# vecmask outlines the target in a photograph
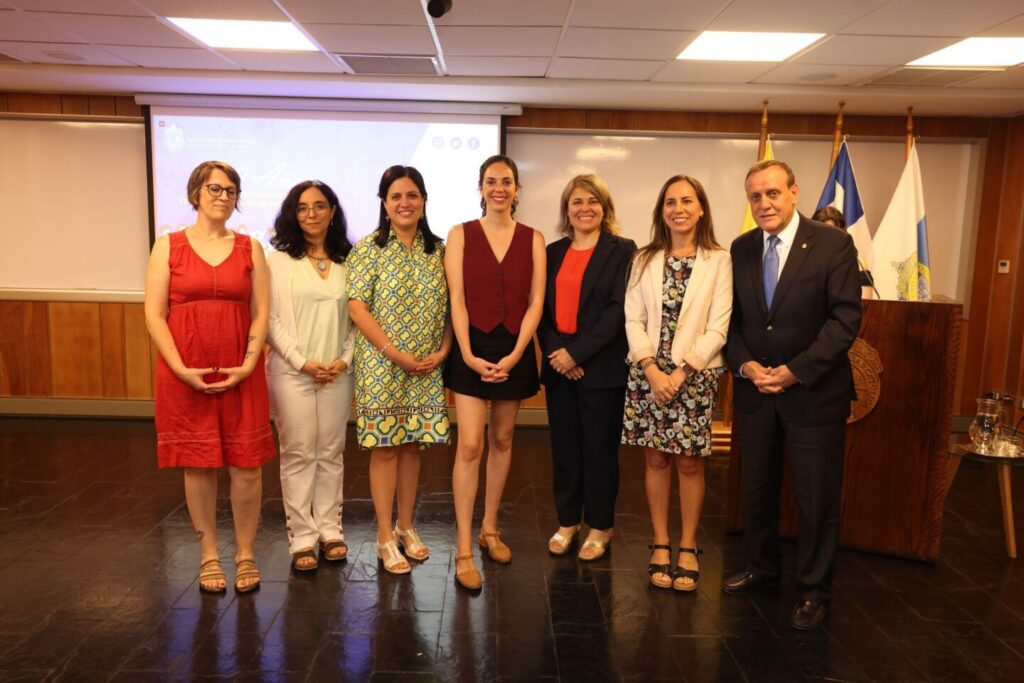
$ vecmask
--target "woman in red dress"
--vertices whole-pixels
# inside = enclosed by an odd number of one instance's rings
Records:
[[[188,183],[188,200],[197,213],[195,222],[182,231],[158,238],[153,248],[147,270],[145,312],[148,329],[158,351],[155,416],[159,467],[183,467],[186,503],[200,546],[199,588],[206,592],[224,592],[227,583],[219,558],[216,536],[216,503],[219,469],[226,466],[230,476],[230,494],[236,539],[236,591],[249,592],[260,585],[253,549],[261,502],[261,465],[276,453],[269,418],[269,406],[262,351],[267,331],[269,308],[269,278],[262,248],[256,240],[230,231],[225,225],[238,204],[241,177],[228,163],[207,160],[193,171]]]

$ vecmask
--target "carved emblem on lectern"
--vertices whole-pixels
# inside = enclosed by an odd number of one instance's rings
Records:
[[[883,369],[879,353],[868,343],[858,336],[848,352],[848,356],[851,363],[854,382],[857,395],[857,399],[851,403],[851,414],[847,421],[848,425],[862,419],[872,411],[877,403],[881,389],[880,375]]]

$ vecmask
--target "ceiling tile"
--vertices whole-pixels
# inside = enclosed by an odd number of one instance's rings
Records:
[[[403,26],[369,25],[350,26],[337,24],[304,24],[304,28],[326,49],[332,52],[371,54],[396,54],[435,55],[435,45],[427,26]]]
[[[902,0],[886,4],[843,28],[843,33],[889,35],[919,35],[965,37],[994,26],[1021,14],[1021,0],[972,0],[966,3],[961,0]]]
[[[572,27],[566,33],[558,49],[558,56],[577,57],[610,58],[659,60],[674,59],[694,35],[693,32],[627,29],[585,28]]]
[[[774,64],[762,62],[758,63],[742,62],[712,62],[678,61],[673,60],[654,76],[652,80],[658,82],[703,83],[713,83],[734,84],[751,82],[772,68]]]
[[[149,16],[151,15],[132,0],[4,0],[4,4],[9,4],[27,10],[68,12],[128,16]]]
[[[685,30],[695,31],[703,29],[708,22],[718,13],[721,8],[729,4],[729,0],[647,0],[643,2],[631,3],[620,0],[577,0],[570,21],[570,26],[590,27]]]
[[[768,6],[761,0],[734,0],[723,12],[712,21],[708,29],[722,31],[760,31],[836,33],[849,23],[863,16],[875,8],[885,4],[889,0],[860,0],[854,3],[847,0],[816,0],[812,10],[806,0],[773,0]]]
[[[314,72],[322,72],[345,73],[341,68],[325,55],[319,52],[275,52],[240,50],[219,50],[225,57],[246,70],[253,71]]]
[[[239,67],[223,58],[213,51],[201,48],[177,48],[134,46],[111,46],[103,45],[103,49],[141,66],[149,68],[172,69],[238,69]]]
[[[1005,71],[988,73],[963,84],[958,87],[975,88],[1014,89],[1020,90],[1024,89],[1024,66],[1019,66]]]
[[[3,41],[0,45],[0,53],[4,53],[25,61],[44,63],[81,66],[85,65],[116,66],[135,66],[130,62],[126,61],[97,47],[83,44]],[[82,61],[61,60],[45,54],[47,52],[58,52],[71,53],[83,57]]]
[[[450,76],[495,76],[518,77],[542,77],[546,75],[550,59],[546,57],[473,57],[445,56],[445,62]]]
[[[663,61],[596,59],[557,57],[553,61],[547,75],[551,78],[580,79],[630,80],[647,80],[663,65]]]
[[[437,26],[482,26],[493,27],[516,26],[530,26],[541,27],[560,26],[564,24],[569,5],[569,0],[506,0],[499,2],[492,0],[455,0],[452,8],[443,18],[433,20]]]
[[[296,21],[317,23],[363,24],[416,25],[426,25],[426,18],[420,0],[375,0],[371,2],[341,2],[337,0],[281,0],[280,4]]]
[[[861,82],[879,74],[886,69],[875,66],[820,65],[808,64],[785,63],[777,66],[753,81],[757,83],[787,84],[811,86],[843,86]]]
[[[1015,37],[1024,36],[1024,14],[997,25],[979,34],[982,36],[1005,37]]]
[[[915,36],[885,36],[837,35],[831,37],[792,60],[798,63],[850,65],[901,66],[908,62],[957,42],[954,38],[919,37]]]
[[[0,10],[0,40],[64,42],[77,42],[78,39],[64,31],[46,24],[25,13],[8,10]]]
[[[195,47],[196,43],[155,18],[106,16],[62,13],[36,13],[32,15],[45,22],[94,44],[108,44],[117,45],[124,44],[167,47]]]
[[[138,0],[139,4],[149,9],[158,16],[170,17],[232,19],[282,21],[288,18],[269,0]]]
[[[560,28],[548,27],[529,27],[507,26],[486,27],[438,26],[437,31],[444,55],[469,56],[549,56],[554,52],[560,32]]]

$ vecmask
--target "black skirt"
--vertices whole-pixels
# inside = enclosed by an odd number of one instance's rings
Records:
[[[445,386],[456,393],[488,400],[522,400],[535,395],[539,390],[538,370],[535,347],[532,342],[528,345],[519,362],[512,368],[506,381],[497,383],[482,382],[480,375],[465,364],[456,339],[445,367]],[[518,340],[518,334],[512,334],[500,323],[492,332],[484,332],[470,325],[469,329],[470,343],[473,355],[493,363],[498,361],[513,351]]]

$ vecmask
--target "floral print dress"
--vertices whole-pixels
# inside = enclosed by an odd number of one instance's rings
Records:
[[[627,383],[622,444],[649,447],[665,453],[704,457],[711,455],[713,410],[720,376],[724,371],[722,367],[704,369],[689,377],[676,396],[667,404],[659,404],[654,400],[647,378],[637,364],[631,363]],[[678,367],[671,361],[671,349],[685,292],[692,272],[695,256],[681,258],[669,256],[666,260],[663,287],[662,319],[660,341],[656,363],[663,372],[670,373]]]

